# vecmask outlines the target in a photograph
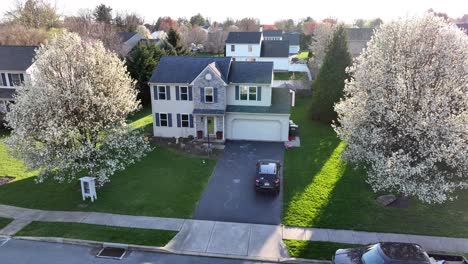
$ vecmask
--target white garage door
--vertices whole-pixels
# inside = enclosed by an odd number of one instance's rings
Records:
[[[232,139],[247,140],[272,141],[281,141],[281,125],[279,121],[273,120],[263,120],[241,119],[235,119],[232,123]]]

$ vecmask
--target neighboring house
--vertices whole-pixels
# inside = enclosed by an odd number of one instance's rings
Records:
[[[254,61],[260,57],[261,51],[261,46],[263,37],[261,32],[229,32],[228,36],[226,40],[226,57],[232,57],[239,61]]]
[[[289,71],[289,42],[285,40],[263,40],[261,48],[261,54],[259,58],[256,59],[259,61],[270,61],[274,63],[274,69],[277,71]]]
[[[359,56],[361,53],[367,46],[368,41],[370,41],[373,35],[374,29],[375,28],[346,28],[348,47],[349,51],[351,54],[353,58]]]
[[[455,25],[457,26],[457,27],[461,29],[468,35],[468,23],[460,23]]]
[[[17,88],[25,81],[30,81],[33,67],[33,60],[35,56],[35,50],[39,47],[35,46],[0,46],[0,121],[2,121],[4,115],[8,109],[8,103],[15,101],[13,97]]]
[[[294,33],[284,33],[283,36],[283,40],[287,40],[289,43],[289,53],[290,55],[297,54],[300,52],[300,34],[296,32],[292,32]]]
[[[283,31],[281,30],[264,30],[262,31],[264,40],[283,40]]]
[[[202,140],[209,138],[223,141],[227,139],[234,140],[288,141],[290,100],[289,89],[272,88],[273,70],[273,62],[245,62],[235,61],[229,57],[214,57],[166,56],[161,58],[150,79],[149,84],[151,89],[154,136],[170,138],[188,137],[192,136]]]
[[[161,30],[160,31],[156,31],[152,33],[151,32],[151,36],[150,39],[161,40],[165,40],[167,37],[167,33]]]
[[[126,56],[137,44],[140,40],[144,38],[140,33],[134,32],[119,32],[118,35],[122,45],[122,56]]]

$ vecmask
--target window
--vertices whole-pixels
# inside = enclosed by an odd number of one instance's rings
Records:
[[[249,87],[249,100],[254,101],[258,100],[257,99],[257,87]]]
[[[188,101],[189,96],[188,95],[188,87],[184,86],[181,86],[180,89],[180,100],[187,101]]]
[[[248,52],[252,52],[252,45],[248,45]]]
[[[188,127],[190,126],[189,119],[189,114],[181,114],[181,126],[184,127]]]
[[[213,103],[214,101],[213,88],[211,87],[205,87],[204,95],[205,97],[205,103]]]
[[[160,126],[164,127],[168,127],[168,114],[166,113],[161,113],[160,112],[159,117]]]
[[[22,82],[22,74],[10,74],[11,77],[10,82],[11,80],[10,86],[20,86]]]
[[[235,52],[235,45],[231,45],[231,52]]]
[[[0,86],[7,86],[5,75],[3,72],[0,77]]]
[[[248,88],[244,86],[242,88],[241,86],[240,93],[240,100],[248,100]]]
[[[167,96],[166,95],[166,87],[164,86],[158,86],[158,99],[161,100],[166,100]]]

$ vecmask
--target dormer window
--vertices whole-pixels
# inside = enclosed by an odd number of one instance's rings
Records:
[[[231,52],[235,52],[235,45],[231,45]]]

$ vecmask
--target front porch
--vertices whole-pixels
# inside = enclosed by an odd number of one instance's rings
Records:
[[[220,110],[216,110],[206,111],[206,110],[202,112],[200,111],[194,111],[194,120],[196,135],[196,139],[199,141],[214,143],[223,143],[225,140],[225,118],[224,111]]]

